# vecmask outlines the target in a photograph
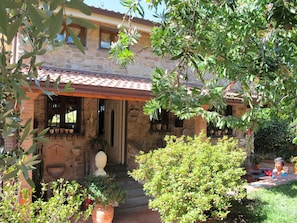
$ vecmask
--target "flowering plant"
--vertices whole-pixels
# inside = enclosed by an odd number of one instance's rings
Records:
[[[116,181],[114,176],[100,176],[88,175],[85,179],[83,186],[87,189],[87,191],[89,203],[94,204],[100,204],[103,206],[111,205],[114,206],[118,206],[120,202],[123,202],[126,198],[126,193],[124,189],[120,187],[118,183]]]

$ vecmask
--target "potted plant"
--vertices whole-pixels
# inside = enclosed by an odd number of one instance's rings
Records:
[[[118,206],[122,202],[126,199],[126,193],[124,189],[120,187],[116,181],[114,176],[110,176],[108,175],[104,176],[100,176],[88,175],[85,179],[83,184],[87,191],[88,196],[86,200],[89,205],[92,205],[93,210],[92,211],[92,218],[93,222],[108,223],[112,223],[114,212],[114,207]]]
[[[293,156],[290,158],[290,162],[293,164],[294,164],[295,169],[295,173],[297,173],[297,156]]]
[[[90,136],[88,142],[92,150],[96,152],[96,153],[101,150],[104,150],[105,147],[109,145],[108,144],[103,135],[97,134],[94,136]]]

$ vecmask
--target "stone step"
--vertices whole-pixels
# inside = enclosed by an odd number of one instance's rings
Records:
[[[145,196],[140,196],[136,197],[131,197],[126,200],[125,203],[121,203],[118,207],[115,208],[115,214],[131,212],[137,210],[145,208],[147,208],[148,204],[148,202],[149,198]]]
[[[115,208],[115,214],[126,213],[145,208],[147,208],[149,199],[145,194],[143,190],[143,185],[140,183],[135,181],[132,177],[128,176],[126,167],[122,165],[109,165],[105,168],[108,174],[114,174],[117,181],[122,188],[124,188],[127,194],[127,198],[125,202],[120,204],[119,206]]]

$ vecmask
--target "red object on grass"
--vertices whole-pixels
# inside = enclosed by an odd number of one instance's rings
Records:
[[[272,176],[272,171],[270,170],[264,170],[264,173],[268,176]]]
[[[91,200],[91,199],[87,197],[85,200],[85,208],[87,209],[89,205],[92,205],[93,204],[93,200]]]

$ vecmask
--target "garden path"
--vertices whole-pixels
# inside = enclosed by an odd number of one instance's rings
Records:
[[[288,174],[288,176],[279,178],[280,179],[272,179],[272,177],[271,176],[267,176],[259,177],[259,180],[254,182],[248,183],[248,185],[246,187],[248,193],[262,188],[268,188],[282,184],[284,184],[288,183],[292,181],[297,181],[297,174],[295,173],[291,174]]]

